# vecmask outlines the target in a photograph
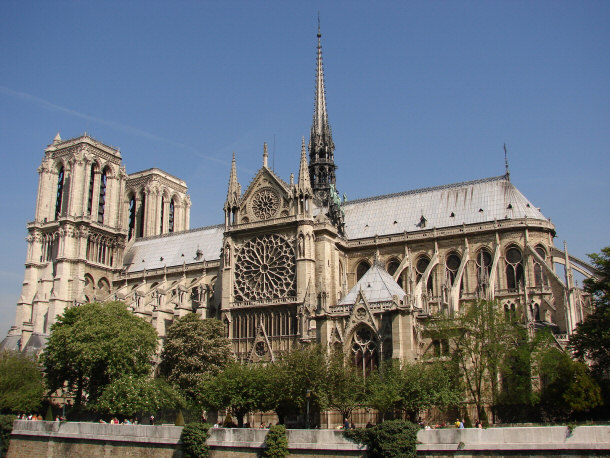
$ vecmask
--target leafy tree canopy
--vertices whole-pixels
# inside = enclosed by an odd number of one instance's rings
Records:
[[[18,412],[34,411],[40,408],[44,391],[43,376],[37,362],[32,358],[22,353],[9,351],[0,352],[0,407],[1,411]]]
[[[352,411],[363,403],[365,392],[365,381],[358,369],[352,364],[346,361],[343,353],[337,352],[329,356],[327,367],[327,377],[328,387],[327,391],[328,401],[328,406],[341,414],[344,420],[348,418]]]
[[[117,415],[130,416],[146,412],[156,412],[162,409],[173,409],[185,407],[185,402],[181,395],[170,385],[162,379],[154,379],[147,377],[128,375],[114,381],[106,387],[98,400],[92,407],[95,411]]]
[[[273,366],[268,366],[245,364],[234,362],[226,367],[223,371],[212,377],[206,378],[201,384],[198,400],[200,405],[212,409],[218,410],[228,408],[237,418],[239,427],[243,426],[243,416],[249,412],[273,410],[274,406],[273,399],[274,388],[271,375],[273,370]]]
[[[162,374],[172,383],[176,384],[190,399],[198,399],[198,387],[206,376],[214,375],[220,372],[233,359],[229,341],[224,335],[224,329],[222,323],[216,319],[201,319],[195,314],[188,314],[175,321],[168,330],[165,345],[162,352],[160,369]]]
[[[593,373],[599,378],[609,375],[610,367],[610,247],[605,247],[600,254],[593,254],[589,255],[593,263],[600,273],[598,277],[585,279],[585,288],[592,296],[594,309],[592,314],[586,317],[584,321],[578,324],[570,339],[569,347],[576,358],[590,363]]]
[[[150,324],[129,312],[123,302],[110,302],[106,303],[92,303],[67,309],[51,327],[51,334],[41,358],[45,371],[48,386],[53,391],[66,386],[68,392],[76,397],[76,405],[81,404],[84,394],[88,394],[88,401],[93,402],[97,400],[106,386],[116,380],[127,375],[148,375],[151,370],[151,361],[157,346],[157,333]]]

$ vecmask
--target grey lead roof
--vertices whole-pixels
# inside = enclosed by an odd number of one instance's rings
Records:
[[[528,218],[546,220],[543,214],[528,201],[505,176],[484,179],[430,188],[421,189],[351,201],[344,204],[347,239],[355,239],[423,230],[433,228],[440,228],[514,218]],[[136,240],[125,254],[124,263],[128,272],[133,272],[192,264],[204,260],[219,260],[224,228],[223,224],[176,233]],[[197,259],[197,249],[203,251],[203,259]],[[422,216],[426,219],[425,226],[421,224]]]
[[[401,300],[406,294],[399,285],[395,282],[393,278],[383,267],[376,263],[368,270],[351,290],[340,301],[337,305],[352,305],[356,303],[357,295],[361,289],[368,303],[391,302],[396,295]]]
[[[179,266],[183,263],[187,265],[199,262],[219,259],[224,229],[224,225],[219,225],[199,228],[188,231],[140,239],[136,240],[126,253],[124,257],[124,263],[129,273],[133,272]],[[201,255],[197,257],[197,250],[202,251]]]
[[[484,179],[430,188],[426,188],[347,202],[342,206],[345,212],[345,226],[348,239],[355,239],[416,231],[433,228],[439,228],[507,219],[528,218],[547,220],[543,214],[526,199],[505,176]],[[425,225],[422,225],[422,215],[425,219]]]

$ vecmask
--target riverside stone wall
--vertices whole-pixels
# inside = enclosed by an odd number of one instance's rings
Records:
[[[120,425],[71,422],[15,421],[8,454],[8,458],[28,456],[59,457],[109,457],[113,456],[138,457],[181,458],[180,443],[181,427],[169,426]],[[522,427],[478,429],[455,429],[423,430],[418,432],[418,453],[423,456],[534,456],[538,457],[555,456],[610,456],[610,426],[581,426],[573,429],[565,426],[548,427]],[[341,430],[287,430],[287,436],[292,457],[364,457],[366,452],[359,446],[345,439]],[[262,449],[267,430],[253,429],[221,428],[210,430],[209,444],[212,458],[221,457],[236,458],[255,457]]]

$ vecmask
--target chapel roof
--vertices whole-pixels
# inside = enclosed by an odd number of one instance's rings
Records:
[[[408,191],[345,202],[342,207],[345,212],[345,228],[348,239],[354,239],[417,231],[433,228],[439,228],[511,219],[529,218],[547,221],[544,215],[510,182],[507,175]]]
[[[356,304],[357,297],[360,290],[369,304],[376,303],[389,302],[393,301],[396,295],[401,300],[406,294],[393,278],[379,263],[375,262],[371,268],[367,271],[350,291],[339,301],[338,306]]]

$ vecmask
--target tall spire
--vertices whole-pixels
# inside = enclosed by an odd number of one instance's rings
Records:
[[[323,69],[320,26],[318,17],[318,33],[316,81],[315,100],[314,112],[309,145],[310,155],[309,171],[313,189],[317,197],[326,205],[329,203],[330,186],[336,184],[334,157],[334,145],[326,107],[324,74]]]

